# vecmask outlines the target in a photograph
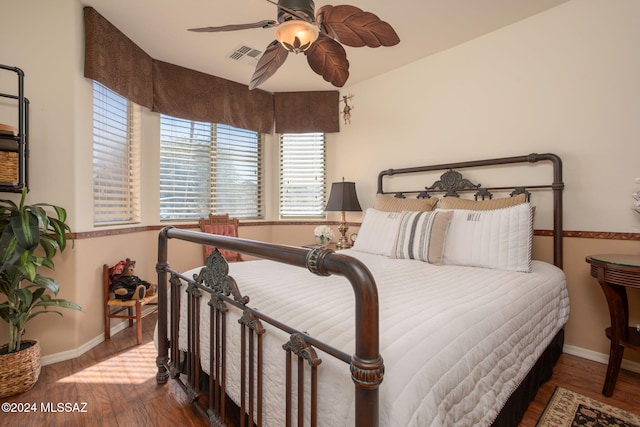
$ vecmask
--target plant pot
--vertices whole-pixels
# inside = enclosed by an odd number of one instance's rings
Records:
[[[0,348],[0,398],[16,395],[30,390],[37,381],[39,377],[41,369],[41,355],[39,342],[36,340],[27,340],[22,342],[21,351],[6,354],[8,344]]]

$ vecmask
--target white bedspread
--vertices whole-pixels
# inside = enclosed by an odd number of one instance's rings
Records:
[[[531,274],[470,267],[436,266],[415,260],[400,260],[348,250],[343,252],[363,261],[371,270],[378,286],[380,307],[380,351],[385,363],[385,376],[380,388],[380,426],[475,426],[490,425],[504,404],[557,332],[568,321],[569,305],[564,272],[550,264],[534,261]],[[349,282],[341,277],[316,277],[306,270],[268,261],[251,261],[230,264],[230,275],[235,278],[242,294],[251,297],[250,305],[349,354],[354,353],[354,298]],[[321,353],[319,396],[320,424],[326,426],[354,425],[354,388],[347,365]],[[265,397],[266,425],[284,426],[284,353],[281,346],[289,337],[271,327],[264,338],[265,350],[277,354],[265,357]],[[203,369],[208,372],[209,349],[207,298],[203,298],[201,336]],[[237,376],[240,370],[238,356],[228,356],[228,375]],[[229,395],[238,402],[240,390],[227,381]],[[180,347],[186,349],[186,325],[182,324]],[[229,337],[232,347],[239,346],[239,333],[231,333]],[[235,325],[233,316],[227,324]],[[190,277],[200,269],[187,273]],[[239,354],[235,348],[230,354]]]

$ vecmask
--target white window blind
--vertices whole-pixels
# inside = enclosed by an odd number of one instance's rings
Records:
[[[197,122],[161,115],[160,144],[160,216],[161,220],[180,219],[196,219],[208,216],[209,213],[222,214],[228,213],[231,217],[244,218],[262,218],[262,166],[261,137],[259,133],[225,125]]]
[[[213,156],[214,202],[211,210],[218,214],[229,213],[230,217],[247,218],[262,218],[261,146],[260,141],[260,133],[218,124],[215,128],[215,132]]]
[[[140,221],[140,144],[139,131],[140,113],[139,108],[127,100],[99,83],[94,82],[93,122],[93,173],[94,225],[103,225],[133,223]]]
[[[208,216],[211,197],[210,191],[211,185],[210,155],[212,144],[211,124],[177,119],[167,116],[161,115],[160,144],[160,219],[181,219],[190,218],[195,219]]]
[[[325,137],[323,133],[306,133],[302,134],[282,134],[280,140],[280,217],[321,217],[325,216],[326,170]]]

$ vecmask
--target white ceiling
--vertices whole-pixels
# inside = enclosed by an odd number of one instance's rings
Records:
[[[254,29],[230,32],[208,33],[188,32],[188,28],[248,23],[269,19],[276,20],[277,7],[265,0],[80,0],[83,4],[94,8],[153,58],[245,84],[249,84],[255,65],[231,60],[226,56],[243,44],[263,51],[274,38],[274,29]],[[315,0],[316,11],[325,4],[351,4],[376,15],[393,26],[402,41],[394,47],[366,48],[345,47],[350,65],[350,76],[345,87],[370,78],[496,30],[563,3],[569,0],[349,0],[337,3]],[[309,68],[304,54],[291,54],[276,74],[259,87],[264,90],[277,92],[336,89]]]

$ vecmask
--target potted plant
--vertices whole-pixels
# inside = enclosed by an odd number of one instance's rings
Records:
[[[12,200],[0,200],[0,316],[8,325],[9,344],[0,347],[0,397],[21,393],[30,389],[37,380],[40,370],[40,353],[38,340],[28,341],[22,340],[27,322],[40,314],[49,313],[63,314],[49,308],[56,307],[81,310],[80,306],[68,300],[56,298],[59,288],[58,283],[52,278],[39,274],[40,266],[54,270],[53,258],[58,250],[63,251],[66,246],[66,232],[70,232],[70,228],[66,223],[66,210],[58,206],[42,203],[26,206],[25,201],[28,190],[24,187],[18,206]],[[19,366],[24,361],[26,367]],[[47,210],[53,211],[50,216]]]

